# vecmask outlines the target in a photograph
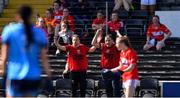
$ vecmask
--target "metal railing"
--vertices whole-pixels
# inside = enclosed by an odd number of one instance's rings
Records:
[[[0,15],[3,11],[3,10],[7,5],[9,0],[0,0]]]

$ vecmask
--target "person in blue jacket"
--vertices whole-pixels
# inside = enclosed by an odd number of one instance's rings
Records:
[[[5,27],[2,33],[2,40],[1,57],[1,61],[0,66],[1,70],[1,74],[3,74],[6,68],[7,77],[6,82],[6,96],[9,97],[33,97],[37,96],[38,92],[38,88],[40,84],[42,69],[41,65],[39,63],[39,57],[40,57],[42,61],[42,65],[45,70],[46,74],[50,77],[51,76],[50,69],[47,57],[46,55],[47,51],[47,40],[45,34],[42,29],[38,28],[33,28],[35,27],[31,24],[32,10],[28,5],[23,5],[18,9],[17,13],[16,18],[18,22],[16,23],[10,24]]]

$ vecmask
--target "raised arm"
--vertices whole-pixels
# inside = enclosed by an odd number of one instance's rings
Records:
[[[55,44],[57,48],[63,51],[66,51],[66,47],[65,46],[61,46],[58,42],[57,40],[55,43]]]
[[[100,43],[97,42],[97,40],[102,30],[103,29],[98,29],[91,43],[92,45],[97,47],[98,49],[100,47]]]
[[[119,31],[120,30],[115,30],[116,33],[118,37],[122,37],[122,36]]]
[[[89,50],[88,52],[91,53],[95,51],[96,50],[96,46],[92,46]]]

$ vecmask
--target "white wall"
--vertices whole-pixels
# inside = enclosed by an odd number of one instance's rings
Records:
[[[171,31],[172,32],[172,36],[170,37],[180,37],[180,11],[157,11],[155,12],[157,16],[158,14],[160,18],[160,21],[161,23],[166,25]]]

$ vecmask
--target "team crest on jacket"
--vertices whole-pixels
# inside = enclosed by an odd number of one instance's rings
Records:
[[[127,65],[128,67],[128,60],[125,58],[121,58],[121,64],[126,67]]]

